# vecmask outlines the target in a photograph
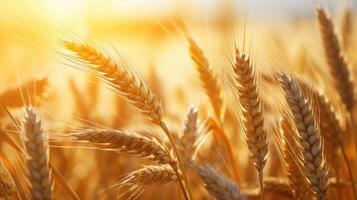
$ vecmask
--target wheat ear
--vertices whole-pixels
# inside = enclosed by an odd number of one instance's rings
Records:
[[[244,200],[246,199],[245,195],[241,194],[238,187],[233,181],[229,180],[222,174],[211,167],[209,166],[203,166],[199,165],[196,167],[197,171],[197,172],[204,183],[204,185],[209,194],[215,198],[219,200]]]
[[[191,193],[187,180],[185,171],[179,154],[173,139],[166,125],[162,120],[162,108],[160,102],[138,75],[134,74],[127,68],[119,65],[112,59],[86,44],[80,44],[72,42],[64,42],[64,47],[75,53],[77,58],[82,62],[90,65],[94,71],[94,73],[108,84],[131,104],[140,110],[143,115],[147,117],[155,124],[161,127],[161,128],[165,133],[168,138],[176,156],[178,166],[175,164],[171,164],[177,174],[182,191],[184,193],[185,199],[190,199]],[[179,167],[183,176],[179,176]]]
[[[200,48],[192,38],[188,38],[190,55],[191,55],[191,58],[195,64],[197,70],[200,78],[201,83],[207,95],[214,110],[216,118],[220,120],[221,120],[222,116],[223,106],[223,101],[221,97],[221,92],[219,84],[218,86],[218,81],[212,70],[209,65],[209,63],[207,59],[204,55],[202,50]]]
[[[349,69],[348,64],[343,55],[341,49],[337,36],[335,32],[333,23],[331,18],[328,16],[323,8],[319,6],[316,8],[317,16],[320,26],[320,31],[324,48],[330,71],[333,76],[335,80],[335,84],[338,92],[341,97],[343,103],[345,104],[346,108],[350,113],[350,119],[354,129],[354,120],[353,108],[355,103],[354,84],[352,78],[352,74]],[[357,136],[354,135],[355,150],[357,155]],[[355,197],[357,198],[357,193],[355,193]]]
[[[169,163],[174,162],[174,158],[171,156],[170,151],[167,146],[154,136],[150,137],[142,136],[135,134],[122,131],[115,130],[97,129],[85,129],[67,136],[71,137],[75,137],[75,141],[86,141],[95,144],[100,144],[99,148],[107,149],[115,151],[120,153],[124,153],[135,156],[140,157],[146,158],[150,160],[158,161],[160,163]]]
[[[86,63],[91,65],[94,69],[96,74],[123,96],[126,100],[137,108],[155,124],[160,125],[162,116],[161,115],[161,106],[159,101],[146,85],[140,78],[136,76],[129,70],[124,67],[120,67],[112,58],[108,57],[89,45],[83,44],[79,44],[72,42],[65,42],[64,44],[67,49],[76,53],[77,58]]]
[[[352,75],[348,67],[348,65],[342,53],[340,45],[336,34],[334,28],[333,23],[330,17],[326,14],[325,10],[321,7],[316,7],[317,16],[320,26],[320,31],[327,61],[328,62],[330,71],[334,78],[337,90],[340,95],[342,100],[345,105],[347,110],[351,113],[355,102],[354,85],[352,79]]]
[[[292,80],[290,76],[283,73],[280,76],[280,84],[284,92],[286,100],[290,108],[297,130],[297,134],[296,138],[299,144],[299,147],[303,172],[309,183],[311,188],[316,194],[319,200],[323,200],[326,199],[327,185],[327,180],[328,168],[326,164],[325,157],[322,144],[323,142],[318,128],[318,124],[312,108],[311,104],[304,94],[301,91],[296,81]]]
[[[143,191],[147,187],[151,185],[161,185],[166,184],[172,182],[177,182],[177,177],[175,172],[170,165],[166,164],[159,165],[149,165],[128,174],[122,179],[117,183],[111,186],[111,188],[119,190],[120,194],[119,198],[136,199]]]
[[[122,185],[131,184],[142,185],[163,184],[174,181],[177,181],[177,177],[176,177],[175,173],[170,166],[171,165],[167,165],[163,164],[164,165],[152,165],[146,166],[141,169],[135,171],[126,176],[121,183]]]
[[[254,161],[254,164],[259,174],[259,183],[261,187],[262,199],[264,199],[263,178],[263,170],[266,162],[268,149],[267,144],[267,135],[266,131],[264,127],[264,120],[262,110],[262,105],[261,100],[259,96],[259,87],[257,84],[257,78],[255,72],[251,63],[249,59],[243,54],[236,50],[236,62],[233,66],[235,74],[236,84],[236,89],[239,96],[239,99],[244,120],[243,119],[243,124],[246,137],[246,141],[252,157]]]
[[[325,144],[326,157],[328,162],[334,169],[336,173],[336,178],[338,179],[340,164],[339,158],[340,156],[340,151],[347,166],[349,177],[354,186],[354,179],[352,167],[346,152],[346,148],[343,139],[345,132],[340,123],[339,119],[335,110],[333,106],[325,94],[316,90],[312,88],[302,80],[297,80],[299,81],[299,85],[303,91],[308,92],[314,97],[317,102],[316,108],[320,115],[324,117],[320,119],[320,128],[321,136],[324,138]],[[354,194],[354,198],[357,199],[357,193],[355,187],[352,187]]]
[[[192,157],[196,149],[195,147],[195,143],[197,140],[197,109],[193,107],[191,107],[186,117],[186,119],[184,125],[183,134],[181,138],[180,139],[180,144],[182,156],[184,160],[184,164],[186,168],[187,167],[191,164]]]
[[[190,54],[191,58],[194,62],[197,70],[199,74],[201,83],[206,93],[215,112],[215,116],[219,121],[219,126],[221,130],[220,133],[221,133],[220,138],[223,142],[226,147],[227,155],[228,153],[230,163],[233,169],[233,171],[237,184],[239,183],[239,175],[238,171],[237,162],[234,156],[233,157],[232,147],[227,136],[224,131],[222,126],[224,114],[224,102],[221,96],[221,89],[219,85],[217,77],[214,74],[213,70],[210,68],[209,63],[203,52],[197,44],[192,38],[188,38]]]
[[[23,123],[24,142],[27,154],[27,168],[28,178],[31,184],[31,189],[32,199],[37,200],[53,200],[52,191],[52,187],[51,174],[49,166],[49,150],[47,140],[47,133],[44,129],[42,122],[35,111],[32,107],[27,107],[25,117]]]

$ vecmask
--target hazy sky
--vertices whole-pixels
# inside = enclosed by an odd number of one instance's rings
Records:
[[[239,11],[249,15],[268,17],[277,17],[289,15],[312,15],[314,11],[314,5],[321,4],[327,7],[331,10],[335,8],[343,8],[347,5],[352,6],[352,0],[195,0],[189,1],[185,0],[188,4],[195,5],[195,7],[204,11],[205,8],[209,12],[214,12],[220,4],[221,6],[223,2],[230,2],[230,4],[234,4]]]
[[[21,0],[20,4],[12,0],[0,0],[2,3],[0,7],[0,12],[3,16],[16,14],[33,15],[33,12],[47,12],[50,17],[59,17],[60,19],[77,17],[84,13],[96,16],[108,15],[137,17],[144,16],[157,15],[166,16],[171,14],[182,8],[187,9],[193,13],[205,16],[213,16],[229,5],[230,9],[235,9],[240,15],[256,16],[264,18],[285,16],[290,14],[293,15],[312,15],[314,11],[314,6],[320,3],[332,10],[333,7],[345,7],[345,5],[351,5],[353,0],[39,0],[35,1],[31,0]]]
[[[347,3],[347,0],[249,0],[245,1],[237,0],[233,0],[238,4],[240,8],[246,7],[253,13],[258,15],[267,16],[277,16],[289,14],[312,14],[314,11],[314,6],[317,4],[321,4],[328,7],[332,9],[340,7],[344,7],[347,5],[352,5],[352,2]]]

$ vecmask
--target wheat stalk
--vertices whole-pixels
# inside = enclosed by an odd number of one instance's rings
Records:
[[[210,195],[219,200],[245,200],[246,198],[244,194],[241,194],[238,187],[233,181],[229,180],[222,174],[216,170],[209,166],[198,165],[196,168],[198,170],[196,170],[200,177],[203,182],[206,189]]]
[[[326,163],[322,144],[323,142],[319,131],[318,126],[311,104],[304,94],[301,91],[296,81],[292,80],[290,76],[283,73],[280,76],[280,85],[284,92],[286,100],[290,108],[297,130],[296,140],[298,141],[301,158],[302,169],[306,178],[309,182],[311,188],[316,194],[319,200],[326,199],[327,185],[327,179],[328,169]]]
[[[53,199],[52,192],[52,187],[51,174],[49,166],[49,150],[47,140],[47,133],[44,129],[42,122],[35,111],[32,107],[27,107],[25,117],[23,123],[24,142],[27,154],[27,168],[28,178],[31,184],[31,189],[32,199],[37,200],[49,200]]]
[[[244,120],[243,121],[244,129],[246,137],[246,141],[251,154],[254,161],[254,164],[259,174],[259,183],[261,186],[262,198],[264,198],[263,190],[263,170],[266,162],[268,149],[267,144],[267,135],[266,131],[264,127],[264,120],[262,110],[262,105],[261,100],[259,96],[259,87],[256,82],[257,82],[257,78],[253,67],[250,62],[249,58],[246,57],[245,54],[240,54],[239,50],[236,50],[236,62],[233,66],[235,74],[236,84],[237,82],[236,89],[238,94],[242,112]]]
[[[138,75],[133,73],[125,67],[121,67],[112,59],[86,44],[79,44],[72,42],[64,42],[64,46],[69,50],[75,53],[77,58],[81,61],[93,67],[96,75],[101,78],[115,90],[120,94],[131,104],[140,110],[142,114],[150,119],[155,124],[162,128],[169,140],[177,159],[178,166],[175,164],[171,164],[177,174],[182,191],[185,195],[185,199],[189,200],[191,195],[182,161],[172,137],[166,125],[162,120],[162,108],[160,102]],[[183,176],[179,176],[179,172],[178,167],[181,171]]]
[[[327,15],[322,7],[316,7],[317,16],[320,26],[320,31],[327,61],[328,62],[331,75],[333,75],[338,93],[340,94],[342,100],[346,107],[349,112],[353,112],[352,111],[355,101],[354,87],[352,79],[352,75],[349,70],[348,65],[342,53],[341,49],[336,33],[335,34],[333,23],[330,17]]]

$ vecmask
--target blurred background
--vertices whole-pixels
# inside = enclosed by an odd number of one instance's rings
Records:
[[[178,0],[85,0],[2,0],[0,6],[0,63],[3,73],[7,69],[21,68],[26,70],[39,71],[33,68],[48,69],[51,62],[51,72],[58,64],[53,54],[58,57],[58,53],[52,51],[58,47],[59,38],[72,39],[77,36],[89,42],[98,41],[107,49],[117,49],[122,56],[140,70],[145,70],[151,65],[166,66],[159,69],[162,75],[184,71],[190,72],[192,68],[186,49],[187,45],[182,39],[185,33],[193,36],[199,41],[211,40],[207,54],[214,60],[218,58],[213,50],[229,52],[220,53],[225,60],[231,49],[224,46],[233,44],[233,38],[242,42],[244,33],[239,33],[245,26],[249,41],[259,41],[259,35],[272,35],[282,29],[287,33],[285,28],[286,22],[300,22],[314,20],[314,5],[320,3],[327,7],[335,16],[339,17],[341,12],[347,7],[351,9],[355,6],[353,1],[349,0],[338,1],[334,0],[298,0],[294,1],[272,0]],[[216,40],[222,48],[217,48],[214,44],[218,32],[228,34],[232,32],[231,28],[234,23],[237,32],[234,38],[231,33],[226,44]],[[14,80],[15,73],[8,73],[2,80]],[[182,61],[180,66],[173,66],[173,59]],[[269,21],[269,29],[260,25]],[[202,42],[201,46],[205,48],[206,43]]]

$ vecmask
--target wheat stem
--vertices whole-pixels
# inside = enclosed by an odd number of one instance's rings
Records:
[[[264,193],[264,188],[263,184],[264,186],[263,179],[263,171],[261,171],[263,170],[259,171],[258,175],[259,179],[259,185],[261,193],[260,192],[261,196],[260,194],[261,197],[261,200],[265,200]]]
[[[237,185],[238,183],[239,185],[240,181],[237,163],[238,163],[234,155],[232,146],[228,138],[224,132],[223,128],[221,124],[217,124],[215,120],[211,118],[210,117],[207,121],[208,124],[210,129],[212,130],[216,140],[218,141],[222,141],[226,148],[225,149],[226,152],[228,156],[228,158],[233,169],[233,170],[234,177]]]
[[[161,122],[160,126],[165,133],[172,147],[177,158],[177,161],[179,169],[181,169],[182,175],[182,179],[178,177],[181,177],[176,165],[176,164],[172,166],[178,178],[179,182],[184,194],[186,200],[188,200],[192,199],[192,194],[189,187],[186,174],[184,168],[184,166],[178,151],[176,147],[175,143],[166,125],[164,122]]]

